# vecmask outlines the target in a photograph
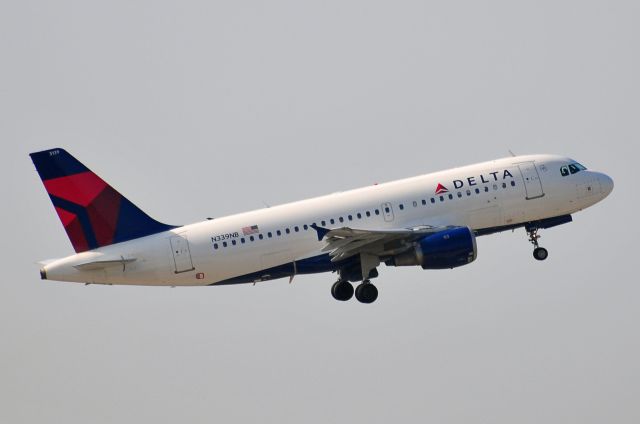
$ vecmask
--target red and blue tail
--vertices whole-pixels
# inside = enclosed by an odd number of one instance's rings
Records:
[[[77,253],[165,231],[175,227],[160,223],[150,217],[63,149],[56,148],[30,154],[58,215],[74,248]]]

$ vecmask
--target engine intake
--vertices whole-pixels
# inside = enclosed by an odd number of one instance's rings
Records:
[[[446,269],[453,268],[468,264],[475,260],[477,256],[477,248],[474,234],[470,228],[466,227],[458,227],[441,231],[427,236],[417,241],[412,249],[399,255],[393,257],[385,262],[387,265],[396,266],[412,266],[419,265],[424,269]]]

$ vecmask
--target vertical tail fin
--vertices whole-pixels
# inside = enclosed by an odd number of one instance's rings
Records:
[[[32,160],[72,244],[77,253],[165,231],[175,227],[158,222],[150,217],[62,148],[56,148],[29,154]]]

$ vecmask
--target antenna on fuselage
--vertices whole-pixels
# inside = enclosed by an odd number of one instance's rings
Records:
[[[508,151],[512,157],[516,157],[516,156],[509,148]]]

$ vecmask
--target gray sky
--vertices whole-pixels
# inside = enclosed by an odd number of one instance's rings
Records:
[[[0,421],[13,423],[238,422],[637,423],[640,419],[639,287],[637,283],[637,171],[640,106],[640,7],[638,1],[336,2],[60,1],[7,1],[0,3],[0,138],[4,152],[1,219],[5,229],[0,290]],[[551,256],[544,264],[534,260],[523,230],[480,238],[478,261],[453,271],[381,268],[379,301],[370,306],[333,301],[329,291],[335,277],[328,274],[237,287],[171,288],[104,287],[40,281],[36,261],[73,253],[27,154],[54,146],[65,147],[152,216],[175,225],[351,188],[499,157],[514,153],[563,153],[613,177],[617,188],[604,202],[574,216],[576,222],[541,233]]]

